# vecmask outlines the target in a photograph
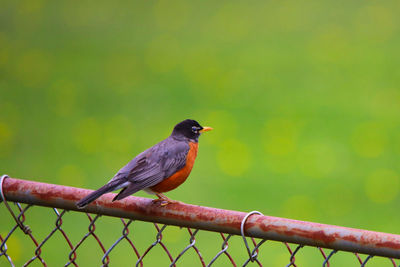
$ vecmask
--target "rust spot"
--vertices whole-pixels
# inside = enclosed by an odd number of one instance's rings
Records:
[[[388,241],[384,242],[381,242],[376,244],[377,247],[383,247],[396,249],[400,249],[400,243],[399,243]]]
[[[6,192],[13,192],[18,191],[19,185],[18,180],[11,178],[6,178],[3,183],[3,190]]]
[[[360,242],[356,236],[348,235],[341,236],[339,232],[332,231],[332,227],[336,227],[327,225],[297,221],[282,218],[278,220],[274,217],[268,217],[271,221],[270,223],[263,221],[263,218],[260,218],[257,223],[263,231],[267,232],[272,231],[282,235],[291,236],[297,236],[314,240],[322,243],[328,245],[339,240],[344,240],[356,243]],[[300,225],[305,227],[303,228],[294,228],[295,225]],[[327,235],[326,230],[330,229],[332,233]],[[337,227],[337,230],[344,229],[346,228]],[[279,225],[273,224],[279,221]]]
[[[359,241],[355,236],[347,235],[340,238],[343,238],[341,239],[348,241],[356,243]]]
[[[61,198],[65,200],[77,201],[78,200],[86,194],[77,190],[73,188],[68,187],[64,187],[61,191],[59,186],[52,186],[46,190],[41,189],[39,186],[27,188],[25,189],[30,190],[31,195],[32,195],[42,200],[47,201],[48,201]]]
[[[309,231],[297,228],[293,228],[289,230],[288,231],[288,227],[279,227],[282,229],[274,229],[273,231],[289,236],[297,236],[305,238],[312,239],[316,241],[319,241],[325,244],[328,244],[336,241],[337,237],[336,233],[332,235],[327,235],[323,230],[313,231]]]

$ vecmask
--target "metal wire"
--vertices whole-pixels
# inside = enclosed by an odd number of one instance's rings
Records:
[[[134,221],[130,220],[129,220],[127,224],[124,219],[121,218],[121,221],[124,227],[123,226],[122,234],[110,247],[106,252],[102,258],[102,266],[108,266],[109,261],[109,257],[108,257],[111,252],[121,241],[125,239],[133,250],[138,259],[140,258],[140,255],[138,251],[132,241],[128,236],[129,232],[129,225]],[[140,262],[140,265],[143,266],[143,264],[144,263]]]
[[[141,255],[136,263],[136,267],[143,264],[142,262],[144,258],[156,245],[160,244],[165,252],[168,256],[172,264],[173,260],[174,261],[170,253],[162,241],[163,236],[162,233],[165,229],[167,226],[168,225],[164,225],[161,229],[157,224],[154,224],[155,227],[157,231],[156,237],[156,241],[151,244],[145,251],[142,256]]]
[[[242,220],[240,229],[241,231],[241,235],[242,237],[249,256],[249,259],[245,262],[244,266],[247,265],[248,261],[249,261],[253,262],[257,260],[258,252],[257,250],[251,250],[247,242],[245,235],[245,225],[247,220],[251,215],[256,214],[262,215],[262,213],[258,211],[252,211],[247,214],[246,214]],[[257,247],[258,249],[258,246]]]
[[[12,267],[16,267],[15,266],[11,258],[7,253],[7,251],[8,249],[2,236],[0,234],[0,240],[2,244],[0,250],[0,257],[3,256],[6,258]]]
[[[64,205],[59,205],[60,199],[56,204],[60,207],[44,208],[52,210],[52,214],[45,219],[43,223],[53,222],[51,229],[39,240],[35,229],[27,231],[26,218],[31,217],[40,208],[36,205],[32,205],[28,200],[26,204],[6,200],[3,184],[8,176],[2,176],[0,183],[0,193],[1,199],[0,208],[4,207],[15,223],[0,223],[0,264],[16,267],[16,262],[10,253],[13,249],[10,242],[12,236],[17,235],[18,229],[22,231],[33,246],[32,250],[23,251],[28,260],[20,265],[27,266],[35,265],[48,266],[47,260],[48,254],[44,253],[50,246],[49,241],[54,239],[58,235],[61,239],[60,247],[58,247],[61,262],[57,265],[61,265],[63,257],[68,258],[64,266],[79,266],[81,261],[82,245],[90,239],[94,240],[96,246],[91,245],[90,250],[99,252],[101,256],[93,259],[94,265],[109,266],[114,265],[110,255],[120,256],[119,252],[123,243],[127,244],[132,253],[124,253],[123,256],[133,260],[136,266],[143,267],[155,257],[159,258],[159,254],[163,253],[167,256],[168,262],[164,264],[174,267],[179,266],[184,262],[183,258],[189,257],[189,251],[193,251],[197,260],[191,262],[197,266],[214,266],[221,262],[221,258],[225,258],[231,266],[238,266],[237,262],[244,262],[239,266],[246,266],[252,263],[259,266],[270,265],[269,259],[262,259],[260,255],[260,249],[268,250],[269,246],[263,246],[268,239],[258,239],[251,237],[258,222],[263,217],[261,212],[253,211],[240,216],[240,235],[232,234],[232,227],[236,227],[236,223],[226,227],[224,231],[216,231],[215,234],[220,236],[222,242],[214,253],[211,247],[202,247],[198,237],[204,229],[193,227],[183,227],[188,234],[188,243],[181,247],[175,247],[168,242],[169,236],[165,234],[165,230],[170,227],[176,227],[166,223],[161,226],[157,223],[152,223],[154,227],[155,240],[148,245],[143,247],[136,235],[132,235],[131,230],[136,228],[139,220],[120,218],[114,218],[116,227],[108,229],[109,233],[117,231],[121,233],[107,245],[109,239],[96,227],[104,216],[99,213],[95,215],[88,213],[84,213],[87,218],[87,231],[76,239],[76,232],[73,239],[72,234],[64,229],[72,225],[70,221],[64,223],[64,219],[72,213],[72,209],[65,209]],[[296,257],[302,257],[302,249],[307,244],[281,242],[289,253],[287,261],[280,266],[296,267]],[[337,253],[349,253],[339,249],[334,249],[327,253],[323,247],[315,247],[316,255],[320,254],[322,267],[329,267],[331,258]],[[358,263],[350,262],[348,266],[352,265],[362,267],[366,266],[378,256],[373,253],[361,257],[359,253],[354,253]],[[236,238],[242,239],[245,246],[246,257],[232,253],[231,241]],[[400,261],[392,258],[387,258],[390,265],[396,267],[400,267]],[[214,216],[222,216],[213,218],[218,221],[224,220],[224,211],[222,210]],[[147,213],[153,212],[153,206],[147,206]],[[161,251],[150,253],[155,247],[160,247]],[[183,220],[192,220],[192,217],[184,217]],[[268,244],[281,241],[269,240]],[[250,220],[251,216],[256,214],[260,215]],[[163,207],[162,212],[169,212]],[[247,241],[249,237],[252,245]],[[206,257],[202,254],[211,254]]]
[[[305,246],[302,245],[298,245],[294,251],[291,255],[290,257],[290,261],[288,265],[286,265],[286,267],[295,266],[295,254],[303,247]]]
[[[193,248],[199,257],[200,261],[202,266],[206,266],[203,258],[200,252],[196,246],[195,247],[196,239],[195,241],[195,236],[199,230],[200,229],[196,229],[193,233],[192,230],[188,228],[189,234],[190,234],[189,245],[182,250],[179,254],[173,261],[170,265],[170,267],[175,266],[176,263],[179,259],[184,254],[191,248]]]
[[[212,265],[219,257],[220,255],[225,254],[228,258],[233,266],[237,266],[233,259],[227,251],[229,247],[228,242],[228,241],[233,235],[230,234],[226,239],[223,233],[220,233],[220,234],[223,239],[222,247],[220,251],[215,255],[207,266],[208,267]]]
[[[326,266],[327,263],[329,267],[329,259],[338,251],[334,250],[327,256],[329,257],[326,257],[322,265],[324,267]]]
[[[12,210],[8,204],[8,203],[3,192],[3,184],[5,179],[9,177],[9,176],[5,174],[6,175],[2,175],[0,181],[0,193],[1,199],[0,203],[3,202],[10,213],[18,225],[23,231],[26,234],[30,234],[31,231],[29,227],[22,224],[17,218]]]

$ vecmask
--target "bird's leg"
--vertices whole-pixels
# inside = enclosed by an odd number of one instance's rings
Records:
[[[159,199],[154,199],[153,202],[161,202],[160,206],[165,206],[169,204],[177,203],[181,203],[179,201],[175,201],[170,199],[161,193],[157,193],[156,195],[158,198]]]

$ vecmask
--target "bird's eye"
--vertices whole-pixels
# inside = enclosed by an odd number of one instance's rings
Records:
[[[192,131],[195,133],[197,133],[198,129],[196,126],[192,126]]]

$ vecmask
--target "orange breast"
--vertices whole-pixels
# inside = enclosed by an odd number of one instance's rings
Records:
[[[186,161],[186,165],[181,169],[177,172],[156,185],[151,187],[151,188],[154,192],[161,193],[169,191],[174,189],[180,185],[186,180],[190,173],[194,164],[197,155],[198,147],[198,143],[191,143],[193,142],[189,143],[190,147],[190,148],[187,155]]]

